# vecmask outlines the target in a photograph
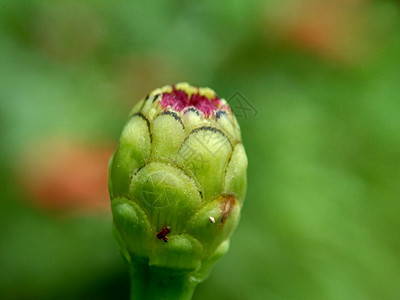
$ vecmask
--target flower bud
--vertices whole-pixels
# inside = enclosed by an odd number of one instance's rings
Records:
[[[135,106],[121,135],[118,148],[110,161],[109,184],[115,233],[123,256],[129,265],[143,265],[172,274],[187,274],[192,282],[200,282],[206,278],[216,260],[228,250],[229,239],[239,220],[240,210],[246,193],[246,180],[247,158],[242,142],[239,125],[227,102],[219,98],[210,88],[198,88],[185,83],[170,86],[166,86],[153,91]]]

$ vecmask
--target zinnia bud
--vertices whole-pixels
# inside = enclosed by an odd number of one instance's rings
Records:
[[[115,233],[123,257],[130,267],[133,280],[132,295],[148,299],[189,299],[195,286],[206,278],[215,262],[227,251],[230,237],[239,220],[240,210],[246,193],[246,180],[247,158],[242,144],[239,125],[227,102],[219,98],[210,88],[198,88],[185,83],[154,90],[137,104],[132,111],[128,122],[122,132],[118,148],[110,161],[109,182]]]

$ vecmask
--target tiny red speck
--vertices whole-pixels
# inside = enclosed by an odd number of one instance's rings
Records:
[[[164,240],[164,242],[168,242],[168,239],[167,234],[170,233],[170,226],[164,226],[160,232],[156,233],[157,238],[160,240]]]

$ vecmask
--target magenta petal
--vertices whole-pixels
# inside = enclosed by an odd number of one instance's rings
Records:
[[[225,110],[225,107],[219,98],[210,99],[205,96],[198,94],[194,94],[189,97],[186,92],[181,90],[177,90],[174,88],[172,92],[168,93],[163,93],[162,98],[159,103],[165,111],[167,108],[171,108],[176,111],[180,111],[187,107],[191,106],[204,113],[206,117],[214,115],[215,111],[220,110]]]

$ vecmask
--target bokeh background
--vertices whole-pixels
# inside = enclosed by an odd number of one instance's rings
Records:
[[[234,99],[239,91],[244,107],[237,111],[249,160],[249,185],[240,225],[232,239],[230,252],[217,263],[210,278],[196,289],[195,299],[400,299],[400,6],[398,1],[347,0],[213,1],[134,1],[128,0],[44,1],[1,0],[0,8],[0,299],[128,299],[128,275],[111,234],[111,218],[107,188],[107,163],[132,106],[155,87],[182,81],[215,89],[221,98]]]

